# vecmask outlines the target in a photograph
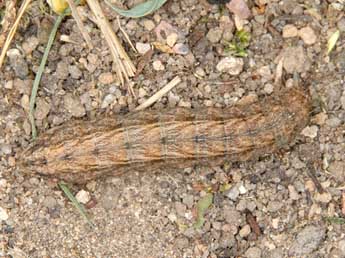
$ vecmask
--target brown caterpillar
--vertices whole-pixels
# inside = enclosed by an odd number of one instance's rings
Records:
[[[27,149],[23,152],[20,158],[20,166],[23,171],[56,177],[70,182],[83,183],[88,180],[107,175],[116,175],[132,170],[149,170],[166,167],[187,167],[200,163],[215,165],[220,164],[226,160],[233,161],[246,161],[266,154],[270,154],[292,143],[293,139],[308,122],[310,109],[310,96],[300,89],[292,88],[279,94],[245,106],[241,105],[223,109],[217,108],[206,108],[197,110],[180,108],[167,110],[154,110],[132,113],[128,115],[111,118],[107,117],[92,121],[77,121],[51,129],[44,133]]]

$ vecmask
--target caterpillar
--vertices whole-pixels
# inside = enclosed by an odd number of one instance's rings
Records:
[[[251,104],[222,108],[213,107],[198,109],[179,108],[162,110],[149,110],[111,117],[104,117],[89,121],[75,121],[48,130],[39,136],[27,149],[23,151],[19,159],[19,167],[26,174],[36,173],[61,179],[75,183],[83,183],[95,178],[112,175],[117,175],[135,170],[148,171],[173,167],[180,168],[192,166],[196,164],[219,165],[226,161],[246,161],[265,155],[271,154],[283,148],[289,147],[294,141],[295,137],[308,123],[311,104],[309,95],[302,89],[294,87],[282,91],[278,94],[264,98]]]

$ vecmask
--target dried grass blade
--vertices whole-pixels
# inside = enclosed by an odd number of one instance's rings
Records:
[[[0,70],[2,66],[5,59],[6,54],[9,47],[15,34],[18,27],[20,21],[24,13],[28,7],[31,2],[31,0],[25,0],[22,4],[19,10],[18,15],[7,37],[4,45],[1,52],[0,59]]]

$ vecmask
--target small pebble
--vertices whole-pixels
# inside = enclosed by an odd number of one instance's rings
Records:
[[[78,201],[79,202],[83,204],[85,204],[89,202],[91,198],[91,196],[89,192],[82,189],[83,190],[81,190],[76,194],[76,198]]]
[[[104,72],[106,73],[101,73],[98,78],[99,82],[105,85],[106,85],[110,84],[114,82],[114,77],[112,73],[110,72]]]
[[[234,201],[236,201],[240,193],[237,187],[235,186],[234,186],[227,191],[226,192],[226,196],[230,199]]]
[[[157,71],[162,71],[166,68],[165,67],[160,60],[157,60],[153,62],[153,69]]]
[[[329,118],[326,122],[327,125],[333,128],[336,128],[337,127],[341,124],[341,120],[339,118],[335,117],[331,118]]]
[[[315,198],[316,201],[323,203],[329,203],[332,199],[332,197],[330,193],[326,192],[322,193],[316,193]]]
[[[70,76],[74,79],[79,79],[82,75],[82,73],[79,68],[75,65],[70,65],[68,68],[68,70],[70,74]]]
[[[245,253],[245,257],[248,258],[261,258],[262,252],[260,248],[256,247],[250,247]]]
[[[241,184],[239,187],[239,193],[243,195],[243,194],[247,193],[247,189]]]
[[[79,98],[76,97],[69,93],[64,96],[64,105],[65,109],[69,111],[74,117],[80,117],[84,116],[86,112],[84,107],[81,102]]]
[[[5,154],[3,155],[8,155],[12,153],[12,149],[11,145],[7,144],[2,144],[0,150],[1,152],[0,153]]]
[[[138,52],[142,55],[143,55],[151,49],[151,45],[147,43],[145,43],[137,42],[136,44],[136,48]]]
[[[55,207],[57,203],[56,199],[55,198],[51,196],[47,196],[43,201],[43,205],[47,208],[51,209]]]
[[[299,199],[299,195],[294,186],[292,185],[290,185],[288,186],[289,194],[290,199],[294,200],[298,200]]]
[[[186,55],[190,52],[189,47],[185,44],[181,43],[177,43],[173,48],[174,53],[177,54],[182,55]],[[188,57],[187,55],[186,59]]]
[[[222,37],[223,30],[219,28],[213,28],[209,30],[206,36],[208,40],[212,43],[216,43],[219,42]]]
[[[293,25],[287,24],[289,25],[285,25],[283,29],[282,34],[283,38],[287,38],[296,37],[298,36],[298,29]]]
[[[107,94],[104,98],[102,102],[101,107],[102,109],[106,108],[111,104],[113,103],[116,98],[113,94]]]
[[[6,89],[12,89],[13,88],[13,84],[14,84],[13,80],[8,80],[10,81],[6,81],[4,87]]]
[[[167,45],[170,47],[172,47],[176,44],[178,37],[179,36],[175,33],[172,33],[168,35],[166,41],[167,41]]]
[[[311,125],[313,126],[308,126],[303,129],[301,133],[302,135],[313,139],[314,138],[317,136],[318,132],[318,127],[315,125]]]
[[[139,88],[138,94],[139,98],[143,98],[143,97],[147,96],[147,91],[143,88]]]
[[[305,44],[310,45],[314,44],[316,42],[317,38],[317,37],[313,29],[309,27],[304,27],[298,31],[298,35],[301,37]]]
[[[219,72],[227,72],[231,75],[237,75],[241,73],[242,72],[244,63],[242,58],[229,57],[225,57],[218,63],[216,67]]]
[[[143,24],[146,30],[150,31],[154,29],[155,28],[155,24],[152,20],[146,19],[143,21]]]
[[[247,237],[251,232],[251,229],[249,225],[247,224],[244,226],[243,226],[239,232],[239,235],[243,238]]]
[[[97,185],[96,181],[91,181],[87,183],[86,186],[86,187],[89,191],[94,192],[96,189],[96,185]]]
[[[267,94],[272,94],[274,90],[274,86],[272,84],[268,83],[266,84],[265,84],[264,88],[264,92]]]
[[[6,209],[5,209],[1,207],[0,208],[0,221],[6,221],[9,217],[7,212]]]
[[[21,105],[25,111],[29,111],[29,96],[25,94],[24,94],[21,99]]]

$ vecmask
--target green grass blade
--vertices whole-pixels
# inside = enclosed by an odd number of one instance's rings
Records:
[[[163,5],[164,5],[167,0],[149,0],[143,3],[139,4],[128,10],[124,10],[113,5],[107,0],[105,0],[105,3],[111,8],[119,14],[126,17],[137,18],[145,16],[150,14],[158,9]]]
[[[80,204],[73,194],[71,192],[68,187],[66,183],[62,182],[59,182],[58,184],[59,186],[65,194],[75,207],[82,216],[88,223],[89,225],[93,227],[95,226],[92,221],[91,221],[87,215],[86,211],[82,204]]]
[[[49,38],[38,70],[34,81],[31,93],[29,107],[29,119],[31,124],[32,132],[32,138],[36,140],[37,134],[37,133],[34,116],[35,105],[38,89],[44,69],[46,65],[47,59],[55,38],[58,29],[65,16],[69,14],[70,12],[70,8],[67,8],[62,14],[58,16],[57,20],[56,20],[49,36]],[[78,0],[74,2],[78,5],[80,2],[80,0]]]

